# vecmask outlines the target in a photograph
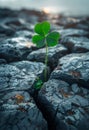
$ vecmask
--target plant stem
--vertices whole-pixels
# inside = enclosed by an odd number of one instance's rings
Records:
[[[47,70],[48,58],[48,49],[47,42],[44,44],[46,45],[46,49],[45,60],[45,73],[44,71],[45,82],[47,79]]]

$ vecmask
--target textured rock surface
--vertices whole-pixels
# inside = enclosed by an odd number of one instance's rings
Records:
[[[34,82],[35,78],[35,75],[27,75],[22,71],[16,67],[11,65],[1,65],[0,68],[0,90],[3,91],[1,90],[7,91],[4,89],[9,89],[15,87],[15,89],[19,89],[20,87],[20,89],[26,86],[26,88],[31,86],[27,85],[29,84],[27,83],[31,81],[31,83]],[[33,81],[32,82],[31,77],[33,77]]]
[[[84,86],[89,88],[89,51],[88,53],[74,54],[70,54],[61,58],[60,60],[59,58],[59,63],[57,67],[52,73],[50,78],[59,79],[61,79],[69,83],[69,84],[74,83],[78,83]]]
[[[6,25],[2,24],[1,26],[0,24],[0,33],[2,34],[6,34],[4,35],[10,36],[14,34],[14,30],[10,27],[9,27]]]
[[[0,94],[0,129],[3,130],[22,130],[20,129],[25,130],[37,130],[35,129],[40,130],[47,130],[47,126],[46,122],[43,118],[42,114],[40,112],[37,108],[33,100],[28,93],[23,91],[19,92],[17,91],[13,91],[15,92],[9,92],[3,95],[3,96],[2,98]]]
[[[85,130],[83,129],[89,130],[89,69],[89,45],[88,47],[89,39],[89,17],[74,17],[64,16],[60,14],[52,15],[54,14],[47,14],[42,11],[27,10],[25,9],[19,11],[6,9],[0,9],[0,130],[48,130],[46,129],[53,130]],[[45,48],[41,49],[36,48],[32,43],[31,40],[34,33],[34,25],[38,22],[45,20],[50,21],[51,25],[51,29],[52,31],[56,30],[61,33],[61,39],[56,47],[49,48],[48,58],[49,62],[48,63],[53,71],[47,83],[45,83],[43,88],[39,94],[35,93],[32,87],[37,76],[43,77],[43,73],[45,68],[44,64],[39,62],[44,62],[45,52]],[[66,55],[69,53],[74,53],[72,52],[76,52],[74,54]],[[60,81],[61,78],[64,81]],[[57,63],[59,59],[59,64]],[[68,56],[63,57],[64,55]],[[88,89],[83,88],[87,87]],[[54,67],[57,66],[57,68]],[[49,67],[48,70],[49,73]]]
[[[67,37],[63,38],[64,39],[60,42],[63,44],[68,48],[70,52],[88,52],[89,50],[89,39],[85,37]]]
[[[16,37],[20,37],[20,36],[28,38],[32,38],[33,33],[29,31],[25,30],[21,31],[17,31],[15,34]]]
[[[7,129],[8,130],[16,130],[20,129],[27,130],[31,129],[32,130],[42,130],[47,129],[47,125],[45,120],[44,120],[42,115],[38,109],[37,108],[33,100],[28,93],[32,86],[38,74],[39,75],[42,77],[42,74],[45,67],[44,64],[40,63],[34,63],[28,61],[24,61],[20,62],[12,63],[12,65],[3,65],[3,63],[0,67],[0,129],[3,130]],[[27,90],[28,92],[23,91],[23,90]]]
[[[16,37],[18,38],[14,37],[16,38],[11,38],[3,41],[2,43],[1,41],[0,48],[0,58],[3,58],[7,60],[8,62],[21,60],[24,59],[26,59],[28,53],[32,51],[32,48],[35,48],[33,44],[29,41],[30,40],[23,37]]]
[[[14,62],[10,64],[14,66],[15,66],[24,72],[24,73],[32,75],[30,74],[33,74],[37,76],[41,77],[42,80],[44,78],[44,74],[45,66],[43,63],[39,62],[23,61],[19,61],[21,62]],[[48,66],[47,68],[48,72],[48,76],[50,74],[50,70]]]
[[[87,31],[80,29],[74,29],[70,28],[72,29],[67,29],[59,30],[60,34],[61,34],[62,38],[69,36],[77,36],[78,37],[83,36],[87,36],[88,38],[89,34],[88,31]]]
[[[89,128],[89,123],[88,125],[89,117],[89,90],[83,88],[78,86],[77,84],[72,84],[71,86],[67,83],[61,80],[52,79],[50,80],[46,83],[44,84],[43,88],[42,88],[40,93],[44,95],[48,100],[49,101],[51,102],[54,107],[54,108],[56,111],[56,116],[58,116],[60,120],[64,122],[66,126],[66,129],[71,130],[69,129],[74,130],[84,130],[84,129],[88,130]]]
[[[2,92],[2,90],[7,91],[4,89],[12,89],[14,86],[14,89],[18,90],[17,89],[23,90],[26,89],[31,88],[37,76],[38,76],[42,78],[45,67],[46,66],[42,63],[35,63],[34,61],[34,63],[27,61],[24,61],[20,62],[12,63],[12,65],[0,65],[0,88]]]
[[[0,64],[4,64],[7,63],[5,59],[0,59]]]
[[[49,66],[53,68],[54,67],[56,66],[59,58],[63,56],[67,53],[67,49],[62,45],[58,44],[60,45],[58,45],[54,47],[49,47],[48,50],[48,62]],[[45,58],[46,52],[45,48],[41,49],[40,49],[36,51],[31,52],[27,57],[28,60],[41,62],[45,62]]]

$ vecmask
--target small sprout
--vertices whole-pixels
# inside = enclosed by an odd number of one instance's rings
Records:
[[[34,86],[35,89],[40,89],[41,88],[43,84],[42,80],[38,78],[35,83]]]
[[[47,70],[48,56],[48,47],[52,47],[58,44],[58,41],[60,37],[60,34],[59,33],[55,31],[56,32],[50,32],[50,23],[46,21],[38,23],[37,23],[34,28],[35,33],[36,33],[32,38],[32,42],[38,47],[46,47],[45,63],[45,67],[46,65],[44,73],[45,81],[47,80]],[[42,80],[38,79],[38,80],[35,86],[36,89],[40,89],[43,83]]]

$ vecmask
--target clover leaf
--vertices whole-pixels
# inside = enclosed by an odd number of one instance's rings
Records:
[[[34,35],[32,39],[32,42],[38,46],[36,47],[42,47],[46,45],[47,43],[47,46],[55,46],[57,44],[60,37],[59,33],[57,32],[53,32],[49,33],[50,29],[50,23],[46,21],[39,23],[37,23],[34,28],[35,33],[37,33],[37,35]]]
[[[44,22],[39,23],[35,25],[34,31],[38,34],[44,36],[47,34],[48,34],[48,33],[50,30],[50,26],[49,22],[44,21]]]
[[[60,36],[58,32],[52,32],[48,34],[46,38],[46,39],[48,46],[55,46],[58,42],[58,38],[59,40]]]
[[[35,90],[36,89],[40,89],[43,84],[43,81],[41,79],[37,79],[34,85]]]
[[[32,40],[35,45],[36,43],[37,47],[43,47],[45,44],[45,38],[43,36],[39,35],[34,35]]]

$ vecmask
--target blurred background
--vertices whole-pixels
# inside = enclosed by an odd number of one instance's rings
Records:
[[[3,7],[8,7],[14,9],[19,9],[24,8],[28,9],[43,10],[47,13],[63,13],[67,15],[82,15],[80,16],[85,15],[89,15],[89,0],[0,0],[0,7],[5,8]]]

